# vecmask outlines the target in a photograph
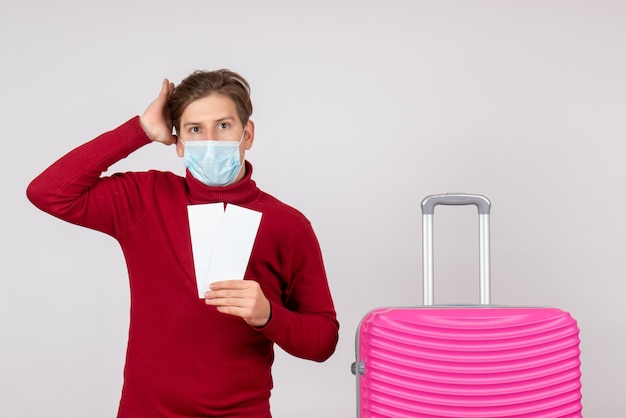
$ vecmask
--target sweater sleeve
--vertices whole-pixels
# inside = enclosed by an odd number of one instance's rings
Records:
[[[140,216],[137,212],[146,206],[141,192],[137,193],[137,183],[132,180],[134,175],[115,175],[108,177],[100,177],[111,165],[124,158],[134,151],[151,142],[139,124],[139,117],[134,117],[119,127],[103,134],[71,151],[51,165],[32,181],[27,188],[27,196],[34,205],[45,212],[69,222],[101,231],[113,236],[118,236],[129,227],[129,218]]]
[[[329,358],[335,350],[338,340],[339,326],[324,267],[320,247],[311,225],[307,223],[303,231],[299,233],[285,258],[285,270],[288,274],[287,287],[283,304],[271,300],[272,316],[268,324],[261,331],[287,352],[301,358],[322,362]]]

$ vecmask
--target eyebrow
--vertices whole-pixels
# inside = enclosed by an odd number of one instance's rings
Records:
[[[224,117],[223,117],[213,121],[215,123],[220,123],[226,121],[235,121],[235,118],[230,116],[226,116]],[[204,122],[198,122],[190,121],[183,124],[183,127],[192,126],[202,125]]]

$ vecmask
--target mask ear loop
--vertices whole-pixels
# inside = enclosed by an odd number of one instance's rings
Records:
[[[185,145],[185,141],[181,138],[179,136],[177,132],[177,130],[175,126],[173,126],[172,129],[172,135],[177,138],[177,142],[179,141],[181,142],[184,147]]]

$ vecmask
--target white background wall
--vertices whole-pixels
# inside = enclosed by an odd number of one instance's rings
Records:
[[[243,74],[252,83],[257,142],[248,157],[255,167],[255,179],[265,190],[304,212],[312,221],[321,242],[341,324],[340,341],[335,356],[321,365],[277,354],[273,410],[275,417],[355,417],[355,385],[349,369],[354,357],[354,335],[361,316],[376,306],[421,304],[421,255],[419,203],[427,194],[458,191],[486,194],[492,201],[493,302],[500,304],[557,306],[574,314],[581,328],[585,417],[626,417],[625,255],[625,222],[626,3],[620,0],[572,1],[433,1],[162,1],[112,0],[98,3],[73,0],[18,2],[3,0],[0,16],[0,116],[4,133],[0,164],[3,198],[0,207],[0,417],[112,417],[119,398],[128,321],[128,292],[124,262],[117,243],[107,236],[58,221],[30,206],[24,195],[28,182],[61,154],[140,113],[157,94],[163,76],[177,82],[194,69],[230,68]],[[440,208],[437,213],[437,303],[476,301],[476,210]],[[173,148],[157,145],[145,147],[113,168],[120,170],[160,169],[183,173]]]

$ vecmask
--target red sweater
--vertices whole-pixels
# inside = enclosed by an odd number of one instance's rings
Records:
[[[118,416],[136,418],[208,416],[249,417],[270,417],[269,400],[272,383],[273,342],[294,356],[323,362],[334,352],[338,337],[338,324],[326,277],[319,245],[309,222],[301,213],[260,190],[251,178],[252,168],[246,161],[246,175],[242,181],[226,187],[208,187],[194,179],[188,172],[185,179],[167,171],[132,172],[100,177],[111,165],[150,142],[135,117],[119,127],[75,149],[50,166],[29,185],[27,195],[38,208],[64,220],[109,234],[119,241],[126,260],[130,285],[130,324],[123,387]],[[253,328],[237,317],[221,314],[198,298],[194,272],[186,205],[225,201],[263,213],[261,223],[244,278],[258,281],[271,304],[272,314],[270,322],[262,328]]]

